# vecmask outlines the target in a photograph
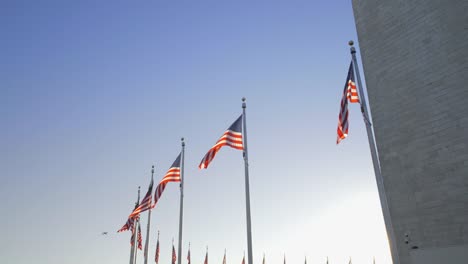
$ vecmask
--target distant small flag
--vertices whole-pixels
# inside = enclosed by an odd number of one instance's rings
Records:
[[[225,250],[222,264],[226,264],[226,250]]]
[[[190,243],[189,246],[187,257],[188,264],[191,264],[190,247]]]
[[[218,151],[224,146],[229,146],[239,150],[243,150],[242,133],[242,114],[228,129],[221,137],[216,143],[206,154],[202,160],[199,165],[199,169],[206,169],[214,158]]]
[[[263,259],[262,264],[266,264],[265,255],[264,253],[263,255]]]
[[[284,264],[286,264],[286,260],[285,255],[284,253]]]
[[[140,225],[138,225],[138,234],[137,239],[138,245],[138,249],[142,250],[142,237]]]
[[[180,169],[180,165],[181,155],[180,153],[167,172],[158,185],[155,191],[154,201],[153,208],[155,207],[163,192],[168,182],[180,182],[181,180]]]
[[[241,264],[245,264],[245,254],[244,254]]]
[[[173,244],[172,251],[172,264],[175,264],[176,263],[177,255],[176,257],[176,252]]]
[[[208,250],[207,250],[204,262],[204,264],[208,264]]]
[[[159,236],[159,232],[158,230],[158,235],[156,248],[155,259],[156,264],[160,263],[159,262],[160,251]]]
[[[141,213],[152,208],[152,193],[153,183],[153,179],[152,179],[149,186],[148,190],[145,196],[138,207],[135,208],[133,212],[129,215],[129,218],[134,218],[140,214]]]
[[[354,79],[353,63],[351,62],[348,73],[340,105],[340,109],[338,126],[337,131],[337,145],[341,141],[347,137],[349,124],[348,121],[348,100],[352,103],[359,103],[359,100]]]

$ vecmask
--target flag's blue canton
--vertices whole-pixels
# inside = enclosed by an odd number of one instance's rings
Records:
[[[171,168],[174,167],[180,167],[181,154],[179,154],[175,161],[173,163],[171,167]]]
[[[227,129],[234,132],[238,132],[241,133],[242,131],[242,115]]]

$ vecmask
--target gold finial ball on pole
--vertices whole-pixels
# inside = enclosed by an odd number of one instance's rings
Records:
[[[242,102],[245,102],[246,100],[246,98],[244,97],[242,97]]]
[[[182,136],[181,141],[184,141],[184,137],[183,138]]]
[[[348,42],[349,46],[353,46],[354,44],[353,40],[351,40]]]

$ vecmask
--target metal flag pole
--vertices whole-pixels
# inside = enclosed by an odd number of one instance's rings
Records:
[[[144,255],[144,264],[147,264],[148,260],[148,253],[149,241],[150,237],[149,236],[150,232],[151,214],[151,209],[152,208],[148,209],[148,218],[147,229],[145,246]],[[154,166],[153,164],[151,172],[151,184],[153,184]]]
[[[139,217],[136,221],[135,238],[134,242],[135,248],[134,260],[134,264],[136,264],[138,249],[137,242],[138,244],[137,240],[138,236],[138,229],[140,225]]]
[[[249,180],[248,157],[247,139],[246,116],[246,102],[245,104],[246,98],[244,97],[242,98],[243,118],[243,134],[242,132],[243,140],[243,146],[244,150],[243,152],[245,167],[245,181],[246,203],[246,208],[247,228],[247,232],[248,252],[248,264],[253,264],[252,240],[251,231],[251,222],[250,201]]]
[[[137,230],[137,222],[135,219],[133,224],[135,232],[133,238],[133,243],[131,246],[130,263],[131,264],[135,264],[136,246]],[[140,197],[140,186],[138,186],[138,196],[137,201],[135,204],[135,208],[138,206]]]
[[[353,41],[349,41],[350,49],[351,54],[358,84],[359,95],[359,99],[361,103],[361,111],[363,115],[366,127],[370,149],[373,163],[374,171],[382,208],[388,236],[389,236],[391,253],[393,258],[394,264],[400,264],[399,258],[398,251],[396,244],[395,235],[393,227],[390,216],[390,212],[384,187],[383,178],[381,174],[381,170],[377,152],[377,147],[375,143],[374,135],[368,112],[365,96],[364,94],[360,76],[359,69],[356,57],[356,50],[353,45],[354,43]]]
[[[182,235],[183,215],[183,203],[184,175],[184,158],[185,144],[183,136],[181,139],[182,150],[181,153],[180,175],[181,179],[180,188],[180,210],[179,227],[179,231],[178,252],[178,256],[179,256],[178,260],[178,264],[181,264],[182,248]]]
[[[133,238],[133,244],[131,245],[130,258],[130,264],[133,264],[134,262],[133,263],[135,251],[135,242],[136,232],[135,230],[135,234]],[[140,186],[138,187],[138,191],[137,202],[135,204],[135,208],[137,207],[139,203],[140,193]],[[134,227],[136,227],[135,222],[133,223]]]
[[[134,241],[134,237],[133,239],[133,243],[131,244],[130,259],[129,263],[132,264],[133,264],[134,254],[134,245],[135,247]]]

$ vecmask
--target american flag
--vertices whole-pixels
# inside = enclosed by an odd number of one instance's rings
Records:
[[[245,254],[242,260],[242,263],[240,264],[245,264]]]
[[[139,206],[137,206],[129,216],[129,218],[134,218],[140,214],[141,213],[152,208],[152,193],[153,183],[153,179],[152,179],[149,186],[148,190],[145,196],[141,202]]]
[[[176,262],[177,257],[176,256],[176,252],[173,244],[172,253],[172,264],[175,264]]]
[[[187,256],[188,264],[191,264],[190,249],[190,245],[189,247]]]
[[[129,230],[132,228],[136,219],[139,219],[139,215],[133,218],[128,217],[127,222],[116,232],[121,232]],[[138,201],[135,206],[134,211],[139,205]]]
[[[158,264],[159,262],[160,251],[159,238],[159,233],[158,231],[158,236],[156,248],[155,258],[155,262]]]
[[[158,185],[155,191],[155,194],[153,208],[157,205],[156,204],[162,195],[163,192],[168,182],[179,182],[181,181],[180,168],[180,164],[181,154],[179,154],[175,161],[174,161],[172,165]]]
[[[132,234],[130,242],[130,245],[133,246],[134,244],[135,231],[135,227],[133,224],[131,228]]]
[[[222,264],[226,264],[226,251],[225,251]]]
[[[354,79],[353,63],[351,62],[348,73],[341,101],[340,108],[339,119],[337,131],[337,144],[339,144],[342,140],[346,138],[348,134],[348,129],[349,125],[348,120],[348,101],[352,103],[359,103],[359,100]]]
[[[116,232],[121,232],[129,230],[132,228],[135,220],[134,218],[128,218],[127,222]]]
[[[242,114],[228,129],[221,137],[216,143],[206,154],[200,163],[199,166],[200,169],[207,168],[210,163],[214,158],[217,152],[224,146],[229,146],[239,150],[243,150],[242,133]]]
[[[142,250],[142,237],[140,225],[138,225],[138,234],[137,239],[138,245],[138,249]]]
[[[207,250],[204,262],[204,264],[208,264],[208,252]]]

